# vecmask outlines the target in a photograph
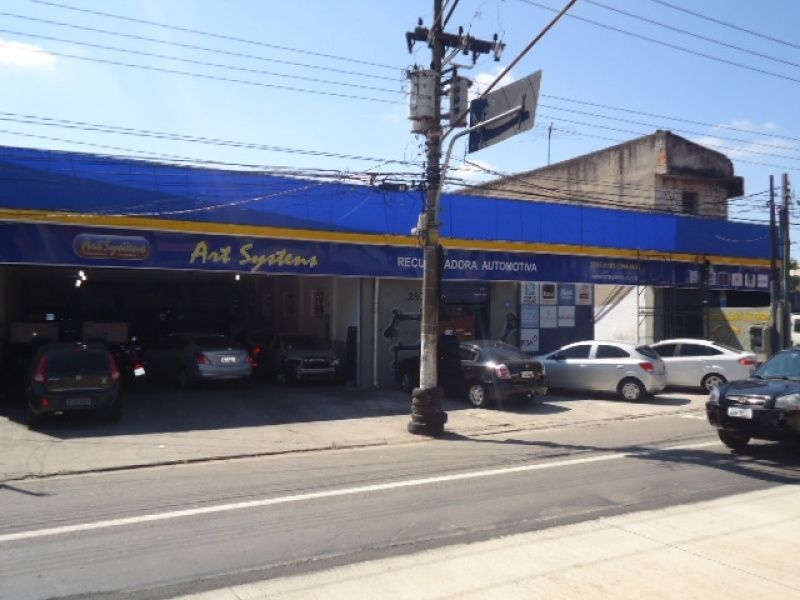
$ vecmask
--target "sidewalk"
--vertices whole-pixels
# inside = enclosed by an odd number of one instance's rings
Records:
[[[696,504],[629,514],[469,544],[461,544],[380,560],[358,563],[313,573],[275,579],[187,596],[183,600],[329,599],[382,598],[425,600],[463,598],[510,600],[536,598],[571,600],[577,598],[748,600],[755,598],[800,598],[800,577],[795,558],[800,517],[796,486],[783,486]]]
[[[42,431],[29,431],[22,420],[21,409],[0,416],[0,480],[10,481],[25,478],[295,452],[423,442],[429,438],[414,436],[406,431],[410,401],[406,394],[393,390],[361,390],[342,388],[251,389],[199,390],[183,393],[167,390],[127,400],[126,415],[119,424],[92,422],[83,415],[47,425]],[[668,393],[634,405],[611,397],[595,398],[544,396],[533,404],[516,406],[503,410],[475,409],[455,400],[445,402],[449,417],[446,430],[466,437],[516,431],[582,426],[599,422],[678,413],[702,414],[705,395]]]

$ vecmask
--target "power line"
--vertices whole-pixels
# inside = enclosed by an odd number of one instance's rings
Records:
[[[180,134],[176,133],[133,128],[38,116],[6,112],[0,112],[0,121],[6,121],[54,127],[149,138],[163,139],[173,141],[196,143],[209,145],[315,156],[329,158],[335,158],[391,164],[403,164],[415,166],[421,165],[420,162],[405,161],[360,155],[354,155],[328,151],[303,149],[274,145],[260,144],[216,138]]]
[[[595,0],[583,0],[583,2],[644,22],[672,31],[676,32],[711,43],[755,56],[795,67],[800,67],[800,64],[780,58],[765,54],[703,35],[692,32],[652,19],[610,6]]]
[[[54,51],[46,51],[47,54],[84,61],[133,68],[143,70],[193,77],[202,79],[219,81],[289,91],[321,95],[346,99],[351,99],[397,105],[405,103],[402,102],[378,98],[296,87],[214,75],[184,71],[162,67],[140,65],[107,59],[96,58]],[[29,50],[33,52],[46,53],[40,50]]]
[[[581,16],[571,14],[567,16],[589,24],[625,35],[683,52],[732,66],[800,84],[800,79],[786,75],[747,65],[701,52],[650,37],[610,25],[598,22]],[[558,10],[531,0],[518,0],[521,2],[545,10],[552,12],[558,12]]]
[[[70,28],[82,31],[114,36],[139,41],[146,41],[151,43],[165,45],[247,59],[288,65],[289,66],[321,70],[348,75],[391,81],[403,81],[402,78],[379,75],[354,71],[327,66],[314,65],[275,58],[208,47],[168,40],[162,40],[157,38],[69,23],[6,12],[0,12],[0,15],[17,19]]]
[[[800,45],[796,44],[762,33],[758,32],[696,12],[670,3],[663,0],[649,0],[652,2],[696,17],[726,27],[764,39],[800,50]]]
[[[389,65],[358,59],[285,46],[223,34],[174,25],[170,25],[147,20],[73,6],[46,0],[28,0],[34,3],[76,12],[141,24],[187,33],[246,44],[315,56],[323,58],[388,69],[397,70],[397,67]]]
[[[323,84],[344,86],[353,88],[387,93],[404,94],[403,90],[396,90],[352,83],[329,80],[298,75],[293,75],[264,70],[210,62],[143,51],[78,41],[38,34],[32,34],[14,30],[0,29],[0,33],[5,33],[29,38],[40,39],[104,50],[108,50],[121,53],[173,61],[194,65],[217,68],[254,74],[285,78]]]

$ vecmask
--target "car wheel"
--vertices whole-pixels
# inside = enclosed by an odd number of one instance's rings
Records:
[[[621,380],[618,386],[618,392],[622,397],[624,399],[630,401],[638,401],[645,397],[647,392],[642,383],[639,380],[632,378]]]
[[[31,410],[28,405],[26,413],[27,426],[29,430],[34,430],[38,429],[41,425],[43,418],[41,415],[38,415]]]
[[[275,376],[276,382],[280,385],[287,385],[292,382],[293,382],[295,378],[289,367],[285,367],[278,370]]]
[[[400,387],[404,392],[411,393],[415,387],[417,387],[415,378],[412,374],[408,372],[404,372],[401,376]]]
[[[723,384],[727,381],[725,377],[719,374],[711,373],[704,376],[701,382],[701,387],[704,392],[709,393],[718,386]]]
[[[725,446],[733,450],[740,450],[745,448],[750,441],[750,437],[745,434],[727,430],[719,429],[718,434],[719,438]]]
[[[474,383],[476,384],[471,384],[468,390],[468,399],[473,406],[480,408],[485,408],[491,405],[491,400],[486,386],[480,383]]]

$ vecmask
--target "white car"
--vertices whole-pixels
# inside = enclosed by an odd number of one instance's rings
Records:
[[[756,367],[756,358],[754,354],[742,351],[714,342],[696,339],[670,339],[651,344],[651,348],[657,352],[667,366],[667,386],[686,387],[699,387],[705,392],[709,392],[721,384],[729,381],[750,378]]]
[[[549,386],[555,388],[619,393],[624,399],[631,401],[641,400],[648,395],[660,392],[666,385],[665,365],[656,353],[647,346],[609,341],[584,341],[565,346],[539,359],[545,366]]]

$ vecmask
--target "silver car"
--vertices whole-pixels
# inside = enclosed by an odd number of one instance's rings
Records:
[[[666,387],[666,371],[664,363],[649,346],[608,341],[584,341],[567,345],[539,359],[545,364],[548,380],[548,385],[552,388],[614,392],[631,401],[639,400],[650,394],[658,393]]]
[[[667,365],[667,382],[668,386],[699,387],[705,392],[709,392],[720,384],[730,381],[749,378],[754,372],[756,365],[755,354],[742,351],[714,342],[695,339],[673,339],[661,341],[651,346]]]
[[[252,371],[252,361],[247,351],[236,344],[226,336],[217,334],[199,333],[171,334],[161,339],[148,353],[147,363],[149,372],[155,376],[176,381],[182,388],[204,380],[228,380],[243,379],[249,377]]]

